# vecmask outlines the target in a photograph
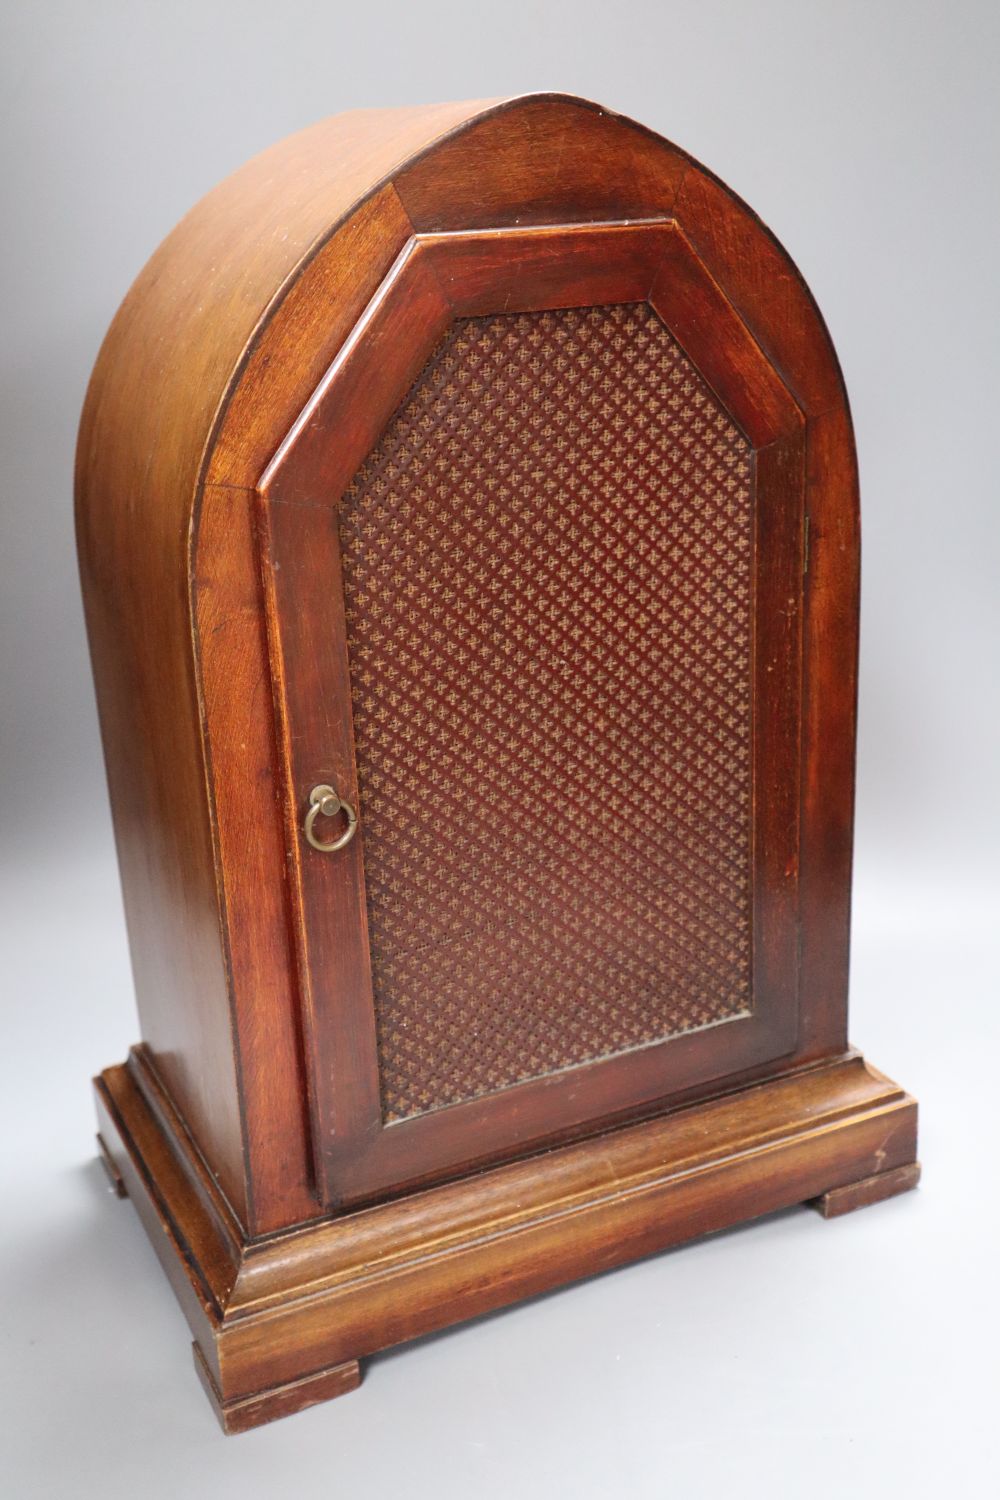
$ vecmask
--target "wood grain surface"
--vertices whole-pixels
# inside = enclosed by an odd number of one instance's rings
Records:
[[[97,1083],[103,1144],[156,1246],[195,1333],[202,1374],[227,1427],[242,1428],[356,1384],[358,1359],[388,1344],[771,1208],[820,1197],[831,1214],[915,1184],[915,1104],[847,1049],[847,992],[855,737],[859,546],[857,472],[850,414],[837,359],[815,303],[789,256],[741,199],[682,151],[635,123],[580,99],[552,94],[413,109],[360,111],[321,122],[251,161],[194,207],[141,272],[108,333],[87,394],[78,447],[76,502],[81,572],[143,1043]],[[625,1105],[620,1090],[567,1101],[543,1124],[500,1136],[470,1118],[470,1146],[431,1158],[408,1148],[377,1174],[351,1176],[351,1152],[337,1152],[335,1121],[377,1123],[361,861],[309,863],[299,831],[305,738],[323,733],[331,773],[356,790],[336,529],[330,511],[451,321],[511,307],[554,308],[633,298],[649,301],[746,436],[754,454],[757,619],[754,950],[758,995],[777,1027],[766,1048],[705,1070],[696,1059]],[[338,967],[351,1001],[313,1005],[310,976]],[[323,932],[323,909],[355,915]],[[314,722],[290,706],[312,695]]]

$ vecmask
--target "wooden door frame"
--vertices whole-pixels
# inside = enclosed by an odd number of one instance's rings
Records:
[[[798,900],[802,600],[807,479],[804,415],[730,301],[709,275],[673,219],[420,234],[410,237],[268,467],[258,487],[261,554],[285,787],[286,832],[302,993],[314,1160],[325,1203],[353,1203],[430,1178],[452,1174],[664,1106],[671,1097],[792,1053],[797,1041]],[[498,1093],[386,1125],[382,1119],[367,933],[362,839],[333,859],[315,855],[301,838],[304,798],[313,783],[328,781],[358,801],[336,505],[447,327],[459,316],[648,301],[743,432],[754,450],[754,591],[773,603],[755,615],[753,797],[753,1013],[511,1087]]]

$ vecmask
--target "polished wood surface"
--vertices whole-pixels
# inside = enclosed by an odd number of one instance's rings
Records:
[[[813,500],[803,460],[805,416],[671,222],[655,222],[412,236],[260,480],[265,589],[286,773],[287,840],[294,878],[318,1180],[326,1203],[343,1203],[489,1160],[647,1111],[672,1094],[794,1054],[797,1037],[797,901],[802,597],[806,575],[802,518]],[[363,836],[335,860],[319,858],[299,838],[304,790],[329,780],[364,814],[350,714],[351,689],[339,541],[330,520],[348,484],[453,318],[502,312],[648,302],[684,347],[755,447],[753,728],[754,732],[753,1013],[531,1081],[412,1119],[383,1124],[365,894]],[[440,786],[434,801],[412,815],[448,819]],[[632,501],[653,515],[661,501],[658,489]],[[559,453],[558,436],[544,450],[548,463]]]
[[[916,1137],[915,1101],[854,1055],[581,1143],[247,1245],[234,1263],[231,1240],[189,1143],[164,1131],[148,1096],[149,1074],[141,1065],[109,1069],[97,1083],[102,1136],[173,1282],[197,1346],[197,1362],[222,1420],[232,1426],[259,1401],[260,1420],[313,1402],[327,1380],[353,1386],[352,1361],[427,1332],[755,1216],[816,1199],[821,1193],[913,1162]]]
[[[82,574],[143,1036],[239,1218],[254,1233],[315,1213],[294,953],[289,940],[285,890],[273,879],[287,842],[275,780],[276,742],[266,686],[271,673],[262,621],[254,519],[255,486],[360,314],[411,234],[492,226],[673,216],[714,282],[726,287],[750,336],[810,415],[806,464],[816,486],[810,514],[810,575],[803,622],[806,724],[800,898],[803,913],[799,1056],[819,1057],[846,1046],[846,992],[857,628],[857,494],[849,415],[835,356],[819,315],[795,267],[749,210],[683,153],[638,126],[580,101],[541,97],[501,104],[352,114],[327,121],[263,154],[203,200],[164,243],[125,300],[98,360],[81,425],[77,493]]]
[[[77,515],[82,578],[143,1038],[126,1069],[111,1069],[98,1084],[103,1138],[192,1323],[213,1398],[231,1430],[350,1387],[357,1358],[386,1344],[734,1220],[907,1168],[914,1162],[915,1106],[846,1050],[858,614],[858,496],[851,418],[835,353],[815,304],[792,261],[748,207],[685,153],[634,123],[576,98],[539,97],[351,114],[324,121],[259,156],[195,206],[141,273],[108,333],[87,395],[77,458]],[[762,593],[788,602],[759,616],[757,650],[775,668],[759,686],[758,719],[766,744],[755,794],[773,832],[759,846],[754,945],[789,1033],[782,1043],[708,1073],[683,1070],[640,1107],[659,1116],[637,1122],[618,1102],[588,1107],[544,1136],[557,1150],[417,1192],[402,1190],[428,1166],[401,1160],[380,1179],[383,1201],[338,1217],[327,1205],[352,1194],[345,1157],[329,1153],[323,1125],[329,1079],[371,1101],[371,1078],[331,1055],[309,993],[310,965],[343,962],[332,950],[313,955],[320,924],[303,921],[302,880],[338,881],[363,910],[357,866],[303,873],[289,691],[302,662],[291,595],[282,603],[268,548],[301,561],[327,514],[295,485],[347,483],[410,375],[417,373],[443,318],[489,310],[498,292],[543,306],[607,293],[608,284],[649,298],[754,443],[757,484],[774,520],[757,538]],[[314,639],[340,591],[316,568],[303,572],[298,621],[313,650],[334,652],[324,682],[348,691],[334,637]],[[349,376],[353,358],[366,377],[350,399],[354,445],[323,440],[323,401]],[[372,362],[367,321],[395,317],[402,362]],[[375,1225],[383,1264],[404,1267],[366,1291],[357,1273]],[[537,1218],[525,1240],[499,1229],[520,1195]],[[350,782],[350,727],[333,713],[328,726]],[[365,935],[359,920],[346,940],[359,985]],[[484,1153],[491,1162],[538,1142],[530,1133]],[[459,1249],[438,1263],[430,1247],[445,1233]],[[777,1151],[762,1146],[762,1105]],[[301,1302],[316,1273],[325,1291]],[[472,1147],[449,1171],[485,1156]]]
[[[295,361],[269,346],[263,332],[279,309],[302,345],[297,356],[319,373],[329,357],[322,341],[342,337],[400,246],[395,238],[380,252],[379,236],[410,231],[402,211],[383,213],[372,188],[401,163],[488,105],[455,104],[406,110],[360,111],[325,121],[257,157],[215,189],[177,226],[138,277],[108,332],[88,390],[78,445],[76,494],[81,572],[142,1032],[234,1209],[248,1228],[262,1230],[314,1211],[302,1091],[287,1084],[301,1070],[295,987],[281,888],[273,873],[283,850],[279,820],[266,815],[274,730],[269,722],[256,553],[246,498],[233,491],[232,461],[253,453],[253,422],[281,420],[273,380],[284,386],[289,418],[310,389]],[[339,292],[332,317],[313,276],[305,300],[292,290],[331,232],[354,209],[336,248],[369,284],[361,293]],[[255,413],[238,438],[223,420],[246,376],[253,388],[253,355],[267,363],[269,387],[247,395]],[[327,252],[322,267],[336,282],[336,257]]]

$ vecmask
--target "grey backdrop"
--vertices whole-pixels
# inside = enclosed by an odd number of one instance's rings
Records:
[[[998,642],[998,191],[1000,12],[994,2],[640,0],[372,5],[6,0],[0,15],[3,299],[0,799],[3,1029],[3,1454],[13,1464],[11,1496],[262,1495],[303,1487],[405,1489],[408,1495],[727,1495],[880,1495],[890,1483],[916,1496],[981,1493],[991,1453],[996,1325],[987,1259],[998,1228],[984,1169],[996,1132],[990,1100],[997,1039]],[[853,1036],[873,1060],[922,1096],[925,1186],[919,1193],[830,1225],[799,1211],[654,1260],[374,1362],[361,1394],[224,1444],[192,1375],[182,1320],[129,1210],[106,1198],[91,1156],[88,1074],[120,1058],[137,1033],[74,558],[70,478],[77,416],[98,342],[134,274],[189,204],[253,152],[323,115],[347,108],[549,89],[579,92],[645,121],[710,165],[760,212],[802,268],[827,318],[845,370],[857,428],[865,516]]]

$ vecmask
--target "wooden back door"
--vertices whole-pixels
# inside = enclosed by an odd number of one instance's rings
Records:
[[[797,896],[805,470],[802,413],[674,222],[667,220],[413,236],[261,480],[261,551],[286,779],[291,906],[295,912],[316,1165],[326,1203],[356,1203],[639,1115],[793,1051],[797,1033]]]

